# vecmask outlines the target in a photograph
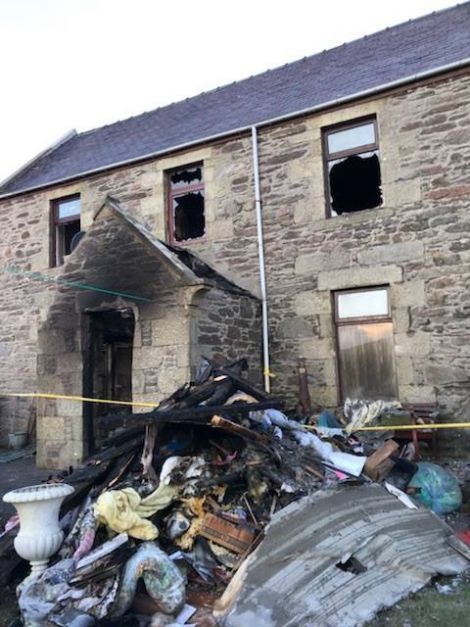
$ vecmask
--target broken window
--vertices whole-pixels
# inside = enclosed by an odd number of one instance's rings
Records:
[[[176,170],[168,174],[168,186],[169,192],[168,205],[169,236],[171,242],[183,242],[203,237],[205,230],[204,195],[203,167],[202,164]]]
[[[52,218],[51,259],[51,266],[58,266],[63,264],[65,256],[71,253],[75,244],[80,236],[80,195],[76,195],[54,200],[52,203]]]
[[[381,179],[376,119],[365,121],[324,131],[324,143],[329,201],[328,205],[330,217],[380,206],[382,202]]]
[[[394,360],[393,334],[388,287],[335,292],[335,318],[337,338],[339,379],[342,401],[346,398],[377,399],[391,400],[396,398],[396,378]]]

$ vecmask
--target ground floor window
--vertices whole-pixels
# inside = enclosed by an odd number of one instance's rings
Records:
[[[334,293],[334,297],[338,368],[341,398],[392,399],[396,399],[397,391],[393,344],[393,325],[391,317],[389,291],[387,286],[367,289],[340,291]]]

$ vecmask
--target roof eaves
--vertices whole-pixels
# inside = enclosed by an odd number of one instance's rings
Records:
[[[140,162],[202,144],[250,131],[252,127],[260,128],[319,111],[350,102],[421,80],[470,66],[470,56],[465,59],[411,75],[335,99],[323,102],[311,107],[306,108],[244,126],[232,129],[216,134],[199,138],[195,140],[142,155],[129,159],[116,162],[43,183],[4,194],[0,194],[0,200],[60,184],[109,170]],[[23,166],[22,170],[27,166]]]

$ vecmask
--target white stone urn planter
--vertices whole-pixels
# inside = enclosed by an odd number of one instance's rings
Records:
[[[59,512],[61,504],[65,497],[74,492],[74,488],[67,484],[44,484],[20,488],[6,493],[3,497],[3,501],[14,505],[20,518],[20,530],[14,541],[15,549],[19,556],[31,563],[31,575],[39,574],[46,569],[49,559],[59,548],[63,541],[64,535],[59,526]]]

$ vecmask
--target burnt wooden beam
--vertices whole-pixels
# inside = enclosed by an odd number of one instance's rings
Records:
[[[131,440],[117,446],[106,448],[102,451],[97,453],[91,457],[88,461],[97,461],[102,462],[106,460],[111,460],[116,458],[135,449],[139,448],[143,446],[144,438],[144,433],[138,436],[131,439]]]
[[[211,420],[211,425],[235,434],[245,439],[252,440],[267,445],[269,441],[265,435],[228,420],[216,414]]]
[[[269,438],[265,435],[257,432],[217,415],[211,419],[210,425],[216,428],[235,434],[245,440],[245,442],[252,443],[257,447],[268,453],[274,460],[277,465],[280,465],[281,459],[278,451],[271,444]]]
[[[235,391],[233,381],[226,375],[221,375],[198,386],[193,387],[189,389],[187,395],[177,403],[178,407],[185,408],[196,406],[203,402],[207,404],[214,404],[210,402],[212,397],[220,397],[219,404],[223,403]],[[158,412],[158,407],[156,411]]]
[[[144,427],[141,425],[133,425],[130,427],[124,427],[124,430],[120,430],[119,432],[112,436],[106,438],[102,445],[100,450],[106,450],[111,447],[115,447],[125,443],[139,436],[143,436],[144,432]],[[107,427],[112,427],[113,420],[106,423]],[[98,454],[99,457],[99,451]]]
[[[248,394],[261,401],[267,401],[271,398],[270,395],[249,383],[249,381],[235,373],[227,367],[216,367],[216,373],[225,375],[231,378],[231,380],[236,384],[236,388]]]
[[[230,405],[199,406],[181,409],[175,408],[158,411],[153,409],[152,412],[131,414],[127,416],[128,421],[134,426],[139,425],[143,425],[155,422],[159,423],[172,422],[178,423],[183,422],[198,424],[208,424],[213,416],[219,414],[226,416],[230,416],[245,415],[252,411],[257,411],[267,409],[279,409],[283,406],[280,400],[273,398],[268,401],[264,401],[257,403],[234,403]],[[105,423],[109,420],[113,420],[114,416],[110,414],[99,418]]]

